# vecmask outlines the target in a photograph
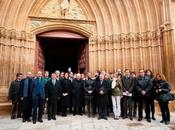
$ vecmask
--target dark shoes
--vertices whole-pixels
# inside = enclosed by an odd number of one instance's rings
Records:
[[[142,121],[142,118],[138,118],[138,121]]]
[[[42,123],[44,121],[42,119],[38,119],[38,121]]]
[[[98,117],[98,120],[102,119],[107,120],[109,119],[106,117]]]
[[[166,121],[162,120],[161,119],[160,123],[164,123]]]
[[[100,117],[98,117],[98,120],[103,119]]]
[[[22,122],[26,122],[26,119],[23,119]]]
[[[160,123],[165,123],[165,125],[169,125],[171,123],[168,121],[161,120]]]
[[[165,121],[165,125],[169,125],[171,123],[169,121]]]
[[[36,124],[36,120],[33,120],[33,124]]]
[[[133,120],[133,117],[129,117],[130,120]]]
[[[27,122],[25,121],[29,122],[32,120],[29,119],[22,119],[22,122]]]
[[[151,119],[149,118],[147,118],[147,122],[151,122]]]
[[[56,120],[56,117],[51,118],[54,120]]]
[[[21,115],[17,115],[17,118],[21,118],[22,116]]]
[[[62,114],[62,117],[66,117],[68,115],[66,114]]]
[[[152,120],[156,120],[156,119],[153,115]]]
[[[83,114],[82,113],[78,113],[78,115],[82,116]]]
[[[108,118],[107,117],[103,117],[103,119],[108,120]]]
[[[16,115],[14,114],[12,114],[11,117],[11,119],[16,119]]]

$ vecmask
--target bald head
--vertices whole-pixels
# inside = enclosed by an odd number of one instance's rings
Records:
[[[102,73],[100,75],[100,79],[101,81],[104,80],[105,75]]]
[[[27,72],[27,76],[28,78],[32,78],[32,72]]]
[[[76,74],[76,79],[79,80],[80,80],[81,76],[81,74],[79,73]]]
[[[40,71],[37,72],[37,77],[41,78],[42,76],[42,72]]]

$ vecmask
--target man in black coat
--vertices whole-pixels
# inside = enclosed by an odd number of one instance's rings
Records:
[[[56,120],[56,119],[55,115],[56,117],[57,107],[57,101],[61,96],[61,86],[60,81],[56,79],[56,74],[54,73],[52,73],[51,78],[47,83],[45,87],[46,91],[45,89],[46,95],[46,100],[48,104],[48,120],[52,120],[50,119]]]
[[[130,72],[129,69],[126,69],[125,72],[125,74],[122,78],[122,84],[123,88],[122,86],[123,92],[123,113],[124,111],[123,115],[123,119],[127,118],[127,114],[128,110],[127,110],[129,107],[129,119],[132,120],[133,120],[132,113],[132,100],[134,85],[134,79],[130,76]]]
[[[151,96],[152,82],[149,77],[148,79],[145,75],[145,73],[143,69],[142,69],[140,70],[139,71],[139,75],[137,79],[137,85],[136,87],[138,91],[138,108],[139,106],[138,110],[139,116],[138,121],[141,121],[143,117],[143,103],[145,103],[146,109],[145,108],[146,114],[146,118],[148,122],[151,122],[150,117],[151,100]]]
[[[94,102],[94,91],[95,89],[94,84],[94,80],[91,79],[91,75],[92,74],[88,73],[88,77],[89,78],[85,79],[83,87],[84,87],[84,94],[85,102],[87,106],[88,113],[88,117],[90,117],[90,114],[92,108],[92,115],[95,116],[95,110],[93,102]]]
[[[72,105],[74,108],[74,110],[73,115],[80,114],[78,115],[82,115],[83,100],[83,81],[81,80],[81,76],[78,72],[78,74],[76,74],[76,78],[77,79],[73,80],[72,85]],[[78,108],[78,113],[77,111]]]
[[[100,80],[98,80],[95,82],[95,86],[97,94],[97,104],[99,111],[99,115],[98,119],[102,119],[102,118],[106,120],[107,120],[107,107],[109,103],[108,98],[108,94],[109,88],[108,83],[105,79],[104,81],[104,74],[100,74]]]
[[[8,99],[12,101],[12,108],[11,115],[11,119],[15,119],[16,118],[16,114],[17,112],[17,117],[21,117],[21,106],[19,96],[20,86],[20,82],[22,78],[22,73],[17,73],[16,76],[16,80],[12,81],[10,85]]]
[[[20,87],[20,98],[22,101],[22,105],[23,115],[22,119],[23,117],[23,122],[29,121],[27,122],[31,121],[30,119],[32,108],[32,85],[33,81],[32,74],[33,73],[29,72],[28,71],[27,76],[25,79],[21,80]]]
[[[68,73],[65,73],[64,79],[62,80],[61,93],[62,100],[61,101],[62,112],[62,116],[65,117],[67,116],[67,108],[70,107],[71,94],[72,88],[72,84],[70,79],[69,81],[69,77]]]

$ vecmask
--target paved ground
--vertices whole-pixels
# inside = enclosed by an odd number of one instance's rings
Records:
[[[171,113],[171,122],[169,126],[159,123],[160,119],[161,119],[159,114],[157,115],[156,116],[157,121],[153,121],[150,123],[146,122],[146,120],[141,121],[143,122],[138,122],[136,118],[132,121],[131,121],[128,119],[122,120],[124,119],[116,120],[115,120],[111,117],[109,117],[107,121],[105,120],[97,120],[97,118],[88,118],[86,115],[82,116],[76,116],[68,115],[68,117],[64,117],[57,116],[57,120],[56,121],[50,120],[52,121],[48,121],[46,118],[46,114],[43,118],[44,118],[44,122],[42,123],[36,122],[38,123],[34,124],[31,122],[26,123],[22,123],[21,119],[19,119],[11,120],[9,116],[0,116],[0,130],[175,130],[175,113]]]

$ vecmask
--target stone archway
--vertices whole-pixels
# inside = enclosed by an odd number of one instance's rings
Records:
[[[64,30],[51,30],[53,31],[45,32],[36,35],[36,39],[35,60],[35,71],[40,70],[48,70],[51,72],[56,71],[54,70],[67,71],[69,66],[72,70],[74,72],[87,72],[89,69],[89,63],[88,44],[88,37],[85,36],[81,34],[75,32]]]

